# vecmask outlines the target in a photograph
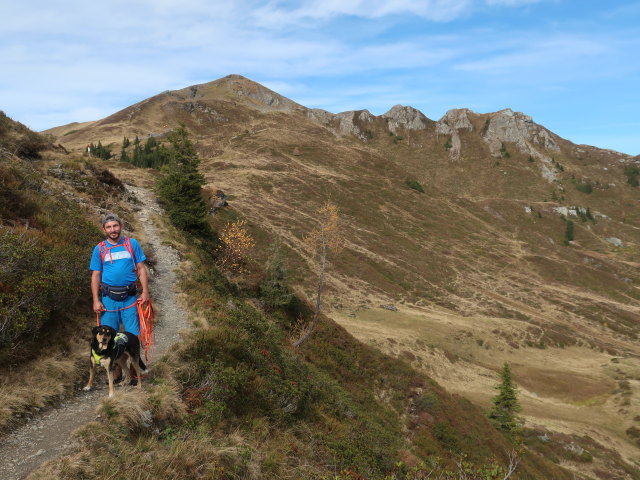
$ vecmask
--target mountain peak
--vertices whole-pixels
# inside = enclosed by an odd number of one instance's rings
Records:
[[[387,112],[380,116],[388,120],[389,130],[395,134],[400,127],[410,130],[420,130],[426,128],[428,124],[434,122],[428,118],[420,111],[410,106],[404,106],[397,104]]]
[[[188,98],[197,99],[211,97],[220,97],[235,101],[252,107],[258,110],[267,112],[271,111],[290,112],[306,108],[268,88],[250,79],[238,74],[231,74],[219,79],[206,83],[192,86],[169,93],[182,95]]]

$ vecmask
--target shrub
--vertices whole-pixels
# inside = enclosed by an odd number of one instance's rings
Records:
[[[629,166],[624,168],[624,173],[627,178],[627,183],[634,187],[638,187],[640,184],[640,167],[633,165],[635,166]]]
[[[507,150],[503,142],[501,145],[500,151],[502,159],[503,158],[510,158],[511,155],[510,154]]]
[[[0,111],[0,148],[6,149],[10,153],[21,157],[30,158],[39,158],[39,153],[47,148],[49,144],[45,137],[29,129],[21,123],[14,121],[5,115],[4,112]]]
[[[219,236],[221,244],[218,248],[220,252],[219,263],[223,269],[240,273],[244,271],[249,252],[255,247],[255,240],[253,239],[246,226],[246,220],[241,220],[229,223],[224,226],[220,232]]]
[[[593,192],[593,187],[591,183],[589,182],[584,182],[586,183],[582,183],[576,184],[576,189],[581,192],[583,193],[590,194]]]
[[[417,191],[421,193],[425,193],[424,189],[420,183],[414,180],[406,179],[405,183],[408,187]]]
[[[26,336],[35,337],[44,323],[57,312],[67,310],[77,302],[89,288],[86,272],[86,251],[91,238],[86,222],[62,209],[59,213],[47,218],[40,216],[39,222],[44,225],[48,236],[57,241],[50,240],[38,232],[34,232],[0,226],[0,350],[14,346],[18,341]],[[79,222],[74,228],[66,229],[66,241],[60,241],[62,227],[53,228],[46,222],[66,224],[70,217]]]

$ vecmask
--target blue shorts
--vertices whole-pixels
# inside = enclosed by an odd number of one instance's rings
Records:
[[[117,333],[120,329],[121,324],[123,327],[124,331],[139,335],[140,331],[140,327],[137,308],[133,305],[137,300],[137,296],[130,296],[122,301],[116,301],[105,295],[101,300],[104,306],[109,311],[101,312],[100,324],[109,326],[115,329]]]

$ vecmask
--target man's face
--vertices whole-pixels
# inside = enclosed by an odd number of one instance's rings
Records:
[[[116,221],[109,221],[103,225],[102,229],[105,234],[109,240],[116,241],[119,239],[121,232],[121,224]]]

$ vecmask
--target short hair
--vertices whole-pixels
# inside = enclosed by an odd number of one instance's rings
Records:
[[[118,215],[114,213],[108,213],[103,216],[101,223],[102,228],[105,224],[112,221],[115,221],[122,225],[122,221]]]

